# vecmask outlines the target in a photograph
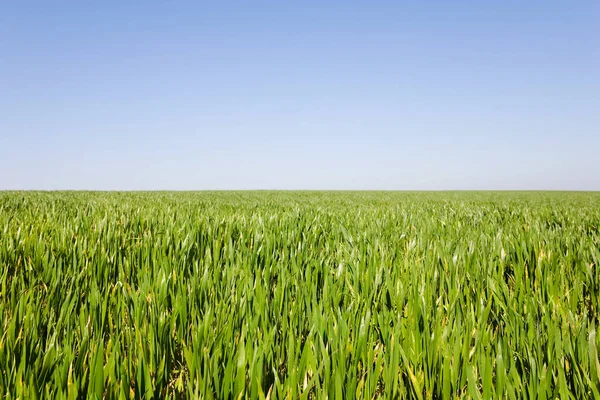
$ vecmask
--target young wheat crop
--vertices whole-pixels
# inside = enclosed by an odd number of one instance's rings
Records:
[[[328,398],[332,399],[369,398],[600,398],[599,326],[600,284],[600,193],[491,193],[281,192],[164,193],[0,192],[0,393],[8,398]]]

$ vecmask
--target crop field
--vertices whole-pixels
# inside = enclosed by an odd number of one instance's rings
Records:
[[[457,398],[600,399],[599,323],[600,311],[600,193],[536,192],[107,192],[0,192],[0,395],[4,398],[219,398],[322,399],[385,398],[444,399]]]

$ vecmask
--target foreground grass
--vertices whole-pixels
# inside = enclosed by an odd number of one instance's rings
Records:
[[[600,398],[599,323],[600,285],[600,193],[351,193],[292,192],[186,193],[0,193],[0,383],[1,395],[11,398],[150,398],[179,397],[226,398],[453,398]]]

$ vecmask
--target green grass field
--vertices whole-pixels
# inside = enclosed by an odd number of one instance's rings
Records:
[[[172,193],[0,192],[0,336],[0,390],[8,398],[302,398],[492,398],[565,399],[600,398],[599,324],[600,286],[600,193],[452,192],[429,193],[359,192],[230,192]]]

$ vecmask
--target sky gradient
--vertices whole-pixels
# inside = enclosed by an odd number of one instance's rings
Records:
[[[341,2],[243,2],[150,1],[54,2],[25,0],[0,4],[0,189],[179,190],[232,189],[333,189],[434,190],[441,189],[600,190],[600,1],[517,1]]]

